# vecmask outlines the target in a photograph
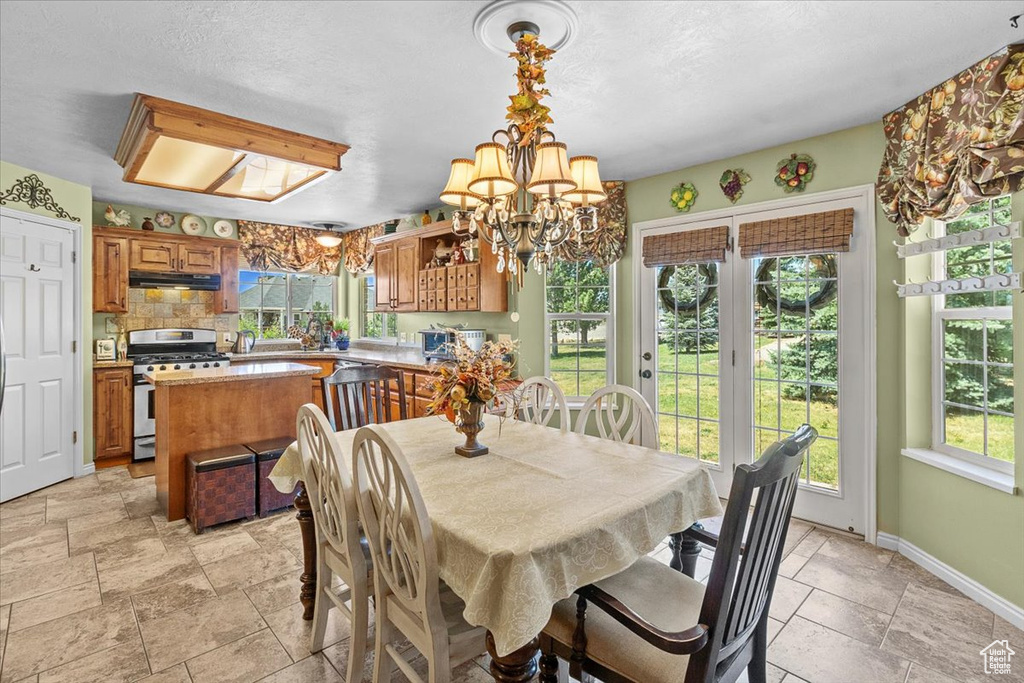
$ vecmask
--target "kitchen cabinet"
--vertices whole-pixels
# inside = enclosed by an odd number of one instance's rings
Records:
[[[97,460],[131,455],[133,444],[133,433],[132,368],[104,368],[94,370],[94,420],[95,456]]]
[[[214,310],[215,314],[234,313],[239,313],[239,249],[235,247],[220,247],[221,290],[215,293],[214,302]]]
[[[395,268],[396,264],[394,244],[377,245],[374,254],[375,304],[375,311],[380,312],[391,312],[394,307],[394,303],[392,287],[392,281],[395,276]]]
[[[178,244],[162,240],[134,238],[130,240],[130,270],[136,271],[159,272],[172,272],[176,270],[178,259]]]
[[[97,312],[106,312],[123,313],[127,312],[128,266],[128,240],[120,237],[96,236],[93,241],[93,310]]]
[[[409,312],[418,310],[417,292],[420,250],[418,236],[404,238],[376,246],[374,256],[374,269],[376,293],[376,312]]]
[[[220,263],[221,247],[203,244],[202,245],[180,244],[178,248],[178,258],[177,271],[190,274],[219,274],[221,270]]]

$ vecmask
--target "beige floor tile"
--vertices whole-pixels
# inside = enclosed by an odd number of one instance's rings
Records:
[[[128,514],[132,519],[144,519],[160,513],[160,504],[156,497],[155,484],[150,483],[144,487],[136,487],[121,491],[121,496]]]
[[[766,675],[767,683],[782,683],[787,680],[787,675],[792,682],[799,683],[799,679],[779,668],[769,663],[766,666]],[[746,670],[744,670],[735,683],[749,683],[749,678]]]
[[[200,572],[201,568],[187,549],[172,550],[141,562],[131,561],[99,571],[99,578],[104,600],[136,594]]]
[[[10,631],[15,632],[51,620],[79,612],[102,604],[97,580],[92,581],[15,603],[11,606],[10,619]]]
[[[1022,659],[1024,659],[1024,631],[1017,628],[996,614],[994,621],[993,639],[1007,639],[1014,650],[1021,650],[1022,654]]]
[[[818,550],[816,554],[841,561],[851,566],[857,566],[872,569],[881,569],[889,565],[894,553],[890,551],[869,544],[862,541],[854,541],[835,536],[831,536]]]
[[[47,496],[47,522],[65,520],[124,507],[122,500],[118,492],[80,497],[61,497]]]
[[[213,586],[219,593],[255,585],[283,574],[289,574],[302,567],[293,555],[283,548],[266,549],[259,549],[207,564],[203,568]]]
[[[276,612],[266,615],[265,620],[295,662],[310,655],[309,640],[313,622],[301,619],[303,610],[301,603],[295,603]],[[332,609],[329,615],[324,640],[324,647],[328,647],[348,638],[351,630],[348,618],[336,609]]]
[[[827,627],[870,645],[878,647],[881,643],[891,619],[890,615],[815,589],[796,612],[799,616]]]
[[[38,498],[23,497],[0,504],[0,520],[8,520],[23,516],[37,515],[41,513],[45,514],[45,498]]]
[[[771,663],[812,683],[904,683],[910,661],[884,652],[795,615],[777,637],[768,651],[768,659]]]
[[[167,552],[165,547],[158,537],[140,537],[124,539],[113,543],[95,548],[94,552],[98,571],[102,572],[115,567],[135,562],[146,562]]]
[[[13,681],[51,669],[113,647],[127,645],[139,634],[129,600],[117,600],[104,605],[8,634],[3,674],[0,681]]]
[[[244,527],[248,534],[264,547],[269,548],[292,543],[295,538],[300,537],[298,531],[298,523],[294,515],[286,512],[247,524]]]
[[[0,559],[4,558],[4,551],[35,548],[52,544],[61,540],[67,540],[67,526],[61,522],[52,524],[45,524],[37,527],[12,531],[5,530],[0,536]]]
[[[35,492],[27,497],[32,498],[66,497],[70,499],[75,496],[92,495],[100,493],[99,482],[94,475],[77,478],[71,478]]]
[[[780,683],[811,683],[790,673],[783,672],[784,675],[782,679],[780,679]]]
[[[265,629],[187,661],[186,665],[194,683],[251,683],[291,665],[292,661],[269,629]]]
[[[349,654],[349,642],[346,640],[323,649],[322,653],[330,662],[339,673],[341,673],[343,678],[347,675],[347,670]],[[374,644],[371,638],[367,646],[367,653],[364,659],[364,666],[362,680],[358,683],[372,683],[373,679],[373,668],[374,654],[373,652]]]
[[[783,622],[788,621],[811,592],[812,588],[781,576],[777,578],[769,612],[770,616]]]
[[[28,599],[91,581],[96,578],[95,560],[92,554],[89,553],[0,575],[0,604],[7,604]]]
[[[793,578],[796,574],[810,558],[792,553],[791,553],[780,562],[779,575],[788,578]]]
[[[192,683],[186,667],[184,663],[180,663],[163,671],[152,674],[152,675],[139,680],[139,683]]]
[[[45,499],[38,501],[43,504],[43,510],[39,512],[7,517],[0,519],[0,534],[6,534],[26,529],[30,529],[42,526],[46,524],[45,509]],[[55,525],[60,522],[54,522]]]
[[[782,621],[769,617],[768,622],[768,643],[770,644],[785,625]]]
[[[4,573],[68,558],[68,535],[66,527],[62,524],[49,524],[0,534],[0,573]]]
[[[955,595],[965,597],[962,593],[939,578],[900,554],[895,554],[889,564],[887,570],[889,572],[914,583]]]
[[[263,616],[279,610],[299,600],[299,592],[300,586],[299,577],[302,570],[296,570],[243,589]]]
[[[931,620],[945,619],[953,622],[968,632],[985,639],[992,631],[995,617],[991,611],[968,598],[954,595],[912,583],[909,585],[897,611],[911,611],[916,615],[922,615]]]
[[[344,683],[343,677],[336,671],[327,658],[321,654],[317,653],[279,671],[261,680],[260,683]]]
[[[266,628],[266,624],[244,594],[239,591],[205,601],[178,611],[139,624],[152,669],[157,672]]]
[[[881,569],[871,569],[850,566],[839,560],[821,555],[816,555],[810,559],[795,576],[794,580],[889,614],[894,612],[907,585],[907,580]]]
[[[926,668],[915,662],[912,662],[906,683],[958,683],[958,679],[951,678],[932,670]]]
[[[149,477],[134,479],[129,476],[127,477],[120,477],[116,479],[108,481],[101,481],[99,487],[104,493],[115,492],[122,493],[135,490],[152,491],[155,497],[155,477]]]
[[[151,520],[129,520],[125,519],[109,524],[76,531],[69,531],[69,543],[71,554],[78,554],[82,552],[88,552],[126,539],[141,538],[154,538],[158,536]]]
[[[105,526],[130,519],[124,507],[117,507],[112,509],[72,518],[66,520],[69,533],[73,532],[77,533],[96,528]]]
[[[137,618],[141,623],[203,602],[217,596],[216,593],[206,577],[201,571],[192,576],[176,580],[156,588],[133,595],[132,600]]]
[[[6,643],[7,634],[9,629],[9,619],[11,607],[10,605],[0,606],[0,672],[2,672],[3,667],[4,651]]]
[[[817,551],[830,537],[828,534],[818,529],[813,529],[803,537],[801,541],[792,549],[792,553],[806,557],[812,557]]]
[[[207,542],[192,545],[191,549],[198,562],[203,565],[234,556],[244,552],[249,552],[261,549],[261,546],[244,531],[240,529],[235,533],[214,538]]]
[[[98,681],[106,683],[128,683],[149,675],[150,671],[141,640],[136,632],[131,642],[113,647],[43,672],[38,676],[39,683],[92,683]]]
[[[154,523],[161,539],[169,549],[175,547],[186,547],[210,542],[219,537],[236,533],[242,527],[240,522],[222,524],[206,529],[203,534],[195,534],[187,520],[177,520],[173,522],[168,522],[159,514],[150,518]]]

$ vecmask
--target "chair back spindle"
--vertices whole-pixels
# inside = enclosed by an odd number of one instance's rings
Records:
[[[564,433],[570,429],[570,415],[566,399],[563,393],[556,383],[548,377],[540,376],[527,378],[518,389],[520,396],[519,419],[530,423],[548,426],[557,414],[559,426]]]
[[[325,413],[335,431],[340,431],[407,418],[406,396],[403,373],[399,370],[375,366],[342,367],[329,376],[322,378],[321,383]],[[391,405],[397,394],[398,415],[393,414]]]
[[[584,435],[592,415],[595,422],[598,433],[601,438],[652,448],[657,448],[657,431],[653,411],[648,403],[639,392],[630,387],[622,385],[609,385],[597,390],[586,400],[577,418],[575,432]]]

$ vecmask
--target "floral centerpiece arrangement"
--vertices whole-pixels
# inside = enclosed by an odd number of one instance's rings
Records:
[[[509,381],[513,371],[512,355],[518,343],[513,341],[485,342],[478,352],[468,346],[461,334],[456,334],[456,341],[446,346],[455,359],[441,365],[432,386],[433,396],[426,413],[446,416],[466,438],[465,446],[456,447],[455,452],[465,457],[473,457],[486,454],[489,449],[476,441],[477,434],[485,427],[481,417],[486,406],[495,400],[515,402],[516,398]]]

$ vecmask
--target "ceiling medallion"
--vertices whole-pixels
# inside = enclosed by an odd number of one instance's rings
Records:
[[[491,141],[477,145],[474,159],[460,158],[452,160],[450,177],[439,199],[457,208],[453,215],[453,230],[456,234],[479,233],[497,256],[497,271],[507,270],[521,282],[521,268],[532,260],[539,273],[551,259],[553,249],[571,238],[578,240],[597,229],[596,205],[607,199],[598,174],[598,159],[593,156],[568,157],[566,143],[558,142],[548,126],[552,121],[549,108],[540,101],[550,93],[545,87],[545,64],[556,52],[540,43],[538,25],[527,21],[518,20],[507,26],[506,33],[516,46],[509,56],[517,61],[517,93],[511,96],[506,116],[509,126],[494,133]]]

